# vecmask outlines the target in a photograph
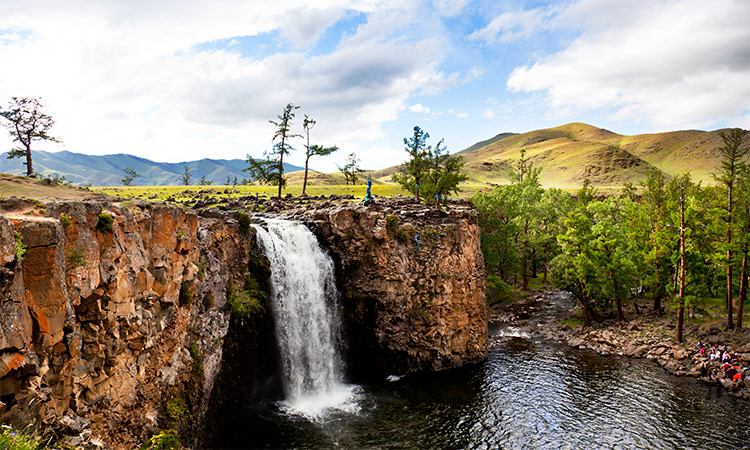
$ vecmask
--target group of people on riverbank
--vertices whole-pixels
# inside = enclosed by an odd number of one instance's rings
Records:
[[[693,354],[693,360],[700,365],[702,378],[706,381],[712,383],[719,383],[728,389],[733,390],[741,388],[746,382],[746,378],[750,373],[750,367],[746,367],[742,366],[742,362],[736,352],[730,352],[726,345],[722,346],[715,344],[709,346],[699,340],[695,347]]]

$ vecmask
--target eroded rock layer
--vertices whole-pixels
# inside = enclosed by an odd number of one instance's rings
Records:
[[[222,420],[219,412],[279,393],[272,317],[266,298],[269,264],[258,248],[248,215],[225,211],[203,211],[199,214],[188,208],[140,202],[69,201],[44,203],[22,200],[0,201],[0,402],[0,420],[22,426],[30,424],[90,442],[101,441],[107,448],[134,448],[162,430],[174,430],[187,445],[199,447],[212,424],[206,417]],[[370,207],[327,204],[323,207],[300,206],[291,215],[309,224],[336,259],[347,333],[348,360],[355,374],[394,373],[451,368],[481,360],[487,355],[487,308],[484,297],[484,272],[475,217],[469,208],[428,209],[405,201],[390,201]]]
[[[381,201],[373,207],[337,207],[308,211],[303,214],[324,243],[336,256],[343,300],[345,327],[347,331],[350,361],[355,374],[403,373],[422,370],[438,370],[457,367],[485,359],[487,355],[487,329],[488,311],[484,287],[485,271],[480,246],[480,234],[475,215],[468,207],[453,206],[444,210],[425,207],[405,200]]]
[[[0,330],[0,398],[6,405],[0,412],[1,419],[22,426],[32,424],[70,434],[90,430],[110,448],[133,448],[152,435],[169,426],[186,428],[186,435],[200,421],[222,359],[222,344],[229,322],[226,287],[231,275],[240,283],[250,258],[256,257],[253,231],[241,232],[232,217],[199,218],[194,212],[177,207],[155,206],[145,203],[121,207],[100,202],[61,202],[44,205],[22,202],[5,202],[6,213],[0,217],[0,254],[3,264],[0,285],[2,290]],[[177,424],[165,423],[164,404],[171,398],[189,407],[193,420]]]

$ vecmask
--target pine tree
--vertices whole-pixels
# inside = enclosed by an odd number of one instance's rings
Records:
[[[718,174],[714,174],[714,178],[725,186],[727,198],[725,209],[727,226],[726,233],[726,278],[727,282],[726,293],[727,325],[727,329],[734,329],[733,316],[733,299],[732,290],[733,248],[732,244],[733,198],[735,183],[741,173],[747,169],[747,158],[750,153],[750,148],[746,145],[747,130],[736,128],[718,133],[723,140],[724,146],[718,149],[723,158]]]
[[[392,175],[392,179],[401,185],[404,190],[414,193],[416,201],[420,201],[423,192],[428,202],[439,201],[450,193],[458,191],[458,184],[468,178],[462,171],[463,162],[460,157],[450,155],[444,145],[444,140],[439,141],[435,148],[426,144],[429,134],[416,125],[412,137],[403,139],[406,150],[410,158],[401,168],[401,172]]]
[[[249,167],[244,170],[249,172],[254,178],[264,183],[274,185],[278,185],[278,198],[281,198],[282,189],[286,183],[284,176],[283,160],[285,155],[288,155],[293,148],[289,143],[290,139],[302,136],[291,132],[292,121],[295,116],[294,111],[300,107],[289,103],[285,107],[281,115],[277,116],[278,121],[270,120],[268,122],[276,127],[272,140],[274,143],[272,150],[264,153],[265,160],[256,160],[249,156],[247,160]]]
[[[430,135],[416,125],[413,129],[414,133],[412,137],[403,139],[405,149],[410,157],[409,161],[402,166],[402,172],[393,175],[392,179],[401,185],[403,189],[409,192],[413,192],[416,200],[420,202],[420,184],[427,171],[428,161],[430,154],[430,150],[426,142]]]
[[[338,150],[338,146],[329,147],[325,147],[318,145],[310,145],[310,132],[317,122],[305,114],[305,117],[303,121],[303,127],[305,131],[306,143],[305,147],[306,149],[305,166],[302,195],[306,195],[306,189],[308,178],[308,169],[309,161],[312,156],[326,156]]]
[[[184,165],[183,168],[183,175],[180,176],[180,180],[183,185],[189,185],[192,178],[192,172],[189,167],[188,165]]]
[[[140,176],[133,168],[129,167],[128,167],[124,169],[124,176],[122,180],[121,180],[124,186],[131,186],[135,178],[141,177]]]

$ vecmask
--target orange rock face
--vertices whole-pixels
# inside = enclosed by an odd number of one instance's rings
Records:
[[[217,292],[219,306],[228,275],[219,267],[212,282],[221,286],[203,285],[196,278],[202,249],[198,242],[198,215],[176,207],[146,205],[129,208],[98,202],[57,202],[46,205],[47,218],[22,214],[0,218],[0,258],[5,263],[0,272],[0,390],[9,406],[0,413],[0,419],[18,424],[68,423],[70,431],[86,424],[113,448],[130,448],[141,444],[151,428],[155,427],[163,396],[191,377],[193,355],[186,349],[195,343],[210,356],[216,336],[206,343],[186,331],[197,323],[221,336],[226,332],[227,312],[209,311],[199,303],[180,305],[180,288],[187,284],[196,294],[211,289]],[[15,231],[26,251],[17,254]],[[101,224],[103,214],[112,217],[111,228]],[[234,243],[237,249],[247,248],[246,240]]]
[[[208,212],[199,217],[195,212],[172,206],[138,203],[128,207],[99,201],[52,202],[44,206],[46,216],[0,214],[0,392],[8,407],[0,411],[0,421],[23,425],[53,425],[73,435],[89,429],[110,448],[136,448],[164,425],[165,400],[189,392],[190,412],[196,425],[202,422],[221,363],[230,320],[227,290],[243,288],[253,270],[267,274],[268,264],[256,249],[254,231],[240,232],[236,213]],[[339,207],[299,212],[298,218],[307,222],[336,259],[351,361],[356,370],[391,373],[452,368],[486,358],[488,308],[484,296],[484,269],[475,217],[468,208],[457,207],[444,211],[393,202],[389,206]],[[200,428],[193,428],[194,445],[200,446]],[[240,343],[233,350],[242,352]]]
[[[487,331],[488,311],[484,288],[485,270],[480,245],[480,231],[473,213],[467,209],[453,208],[447,212],[414,204],[382,201],[380,207],[336,208],[307,213],[322,240],[338,258],[339,278],[343,286],[343,303],[353,363],[361,372],[400,373],[421,370],[442,370],[480,361],[487,357]]]

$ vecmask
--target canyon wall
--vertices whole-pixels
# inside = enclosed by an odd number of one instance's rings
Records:
[[[0,421],[20,426],[34,424],[37,429],[73,436],[71,443],[100,441],[107,448],[134,448],[162,430],[174,430],[187,445],[197,447],[227,407],[279,394],[272,315],[266,302],[268,262],[258,249],[248,215],[216,210],[197,212],[187,208],[138,202],[68,201],[44,203],[22,200],[0,201],[0,402]],[[331,205],[315,208],[306,205],[286,213],[308,223],[336,259],[348,340],[348,357],[355,376],[445,369],[483,360],[487,352],[487,308],[484,298],[484,273],[475,216],[468,208],[456,207],[444,211],[396,201],[371,207]]]
[[[0,220],[0,247],[2,254],[0,320],[0,399],[5,403],[0,418],[17,426],[35,424],[37,429],[86,438],[89,433],[109,448],[131,448],[139,446],[150,436],[168,428],[179,428],[184,436],[198,435],[211,389],[222,360],[222,344],[229,325],[229,309],[225,307],[227,282],[232,274],[240,284],[251,257],[256,257],[253,231],[239,232],[237,222],[230,217],[207,218],[182,208],[136,203],[125,206],[98,202],[58,202],[45,204],[6,200]],[[164,410],[170,400],[175,408],[184,405],[190,410],[192,420],[171,424]]]
[[[484,360],[487,356],[487,329],[488,313],[484,284],[485,276],[483,259],[480,248],[480,233],[475,214],[469,207],[455,204],[445,209],[424,206],[407,199],[382,200],[372,207],[337,207],[307,211],[303,215],[324,244],[336,257],[341,288],[350,365],[356,376],[371,374],[397,374],[423,370],[442,370]]]

